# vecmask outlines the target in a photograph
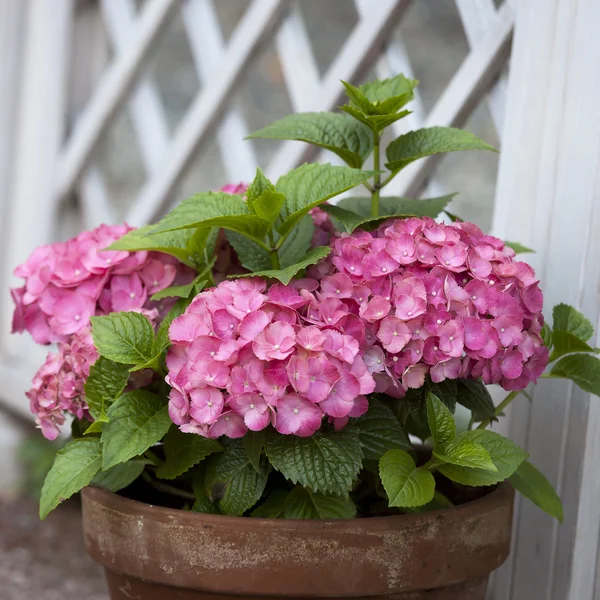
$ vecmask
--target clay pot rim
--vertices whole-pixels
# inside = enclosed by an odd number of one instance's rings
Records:
[[[407,527],[431,520],[442,514],[448,517],[451,512],[454,518],[460,518],[461,514],[467,512],[471,515],[489,511],[492,507],[500,505],[510,500],[514,492],[513,486],[508,480],[498,483],[495,488],[483,496],[456,506],[419,513],[346,519],[288,519],[219,515],[170,508],[144,502],[125,497],[101,487],[89,486],[82,490],[82,494],[115,510],[129,514],[150,514],[155,518],[163,517],[165,520],[194,521],[201,517],[204,522],[223,526],[232,525],[239,526],[246,522],[254,528],[267,526],[276,529],[288,529],[291,523],[296,530],[310,532],[314,531],[315,524],[327,525],[330,530],[341,528],[345,531],[350,523],[360,524],[361,530],[381,530],[384,523],[388,528],[393,520],[398,526],[402,525]]]

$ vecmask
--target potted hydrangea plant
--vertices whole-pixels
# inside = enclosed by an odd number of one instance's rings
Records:
[[[54,439],[72,414],[72,440],[60,451],[43,487],[40,511],[42,519],[63,500],[83,489],[84,532],[89,553],[105,567],[111,598],[327,598],[484,599],[488,575],[506,559],[510,545],[513,487],[560,521],[563,509],[555,491],[518,446],[492,429],[506,407],[541,377],[567,378],[596,395],[600,364],[588,342],[594,333],[589,320],[568,305],[554,307],[552,330],[542,316],[542,294],[532,267],[516,259],[514,247],[449,214],[438,223],[452,196],[422,200],[381,196],[386,185],[413,160],[442,152],[493,148],[466,131],[440,127],[411,131],[388,144],[383,167],[380,142],[385,128],[405,116],[417,82],[400,76],[355,87],[344,83],[349,101],[339,112],[291,115],[256,133],[253,137],[300,140],[331,150],[349,165],[305,164],[272,182],[259,170],[249,186],[233,186],[187,198],[157,224],[138,229],[102,226],[66,242],[38,248],[16,272],[26,283],[15,291],[14,330],[27,330],[39,344],[58,344],[36,375],[28,397],[43,435]],[[345,197],[335,205],[326,201],[362,184],[371,196]],[[496,407],[487,389],[493,383],[509,392]],[[454,422],[457,404],[471,411],[469,424]],[[374,170],[362,169],[372,153]]]

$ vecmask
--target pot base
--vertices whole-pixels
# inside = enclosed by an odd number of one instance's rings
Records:
[[[287,600],[304,600],[300,598],[285,596],[271,596],[267,599],[263,596],[247,596],[224,594],[187,590],[144,581],[104,569],[111,600],[162,600]],[[339,600],[485,600],[488,578],[486,577],[456,585],[436,589],[387,595],[369,596],[334,596]]]

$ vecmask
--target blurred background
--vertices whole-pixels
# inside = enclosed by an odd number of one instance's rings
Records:
[[[44,476],[60,443],[47,443],[34,428],[23,392],[46,351],[9,335],[11,305],[5,289],[16,282],[9,273],[39,243],[65,239],[103,222],[129,221],[134,225],[165,212],[173,203],[198,192],[249,179],[258,165],[265,169],[281,163],[281,153],[296,147],[263,140],[243,143],[242,136],[296,110],[320,110],[317,90],[301,91],[303,85],[349,77],[340,56],[360,58],[360,65],[350,71],[353,84],[403,70],[421,81],[412,126],[434,110],[482,31],[483,17],[502,2],[456,2],[452,0],[416,0],[410,2],[383,0],[310,0],[252,3],[248,0],[180,0],[0,0],[0,210],[1,294],[0,397],[0,596],[5,600],[106,599],[101,571],[87,558],[80,537],[77,499],[68,503],[42,523],[38,522],[36,500]],[[490,231],[492,223],[498,158],[493,152],[446,155],[428,174],[418,193],[439,195],[459,191],[450,210]],[[247,36],[255,23],[247,19],[252,5],[282,5],[264,20],[269,33],[257,42],[251,60],[243,61],[231,90],[225,96],[227,126],[219,127],[222,113],[208,118],[201,144],[186,138],[186,128],[204,118],[198,113],[199,99],[228,70],[221,57],[240,25]],[[458,116],[459,124],[498,148],[499,112],[494,118],[486,101],[476,101]],[[375,27],[380,30],[369,47],[348,48],[347,40],[362,23],[367,34]],[[168,182],[171,156],[190,150],[180,174]],[[505,78],[507,51],[488,77],[493,82]],[[388,15],[382,23],[371,18],[378,13]],[[269,24],[284,22],[279,32]],[[333,154],[318,159],[336,162]],[[190,111],[196,110],[195,121],[189,121]]]

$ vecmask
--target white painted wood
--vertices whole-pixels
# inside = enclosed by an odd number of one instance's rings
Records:
[[[148,180],[127,219],[133,225],[139,225],[150,221],[159,214],[196,151],[206,139],[226,107],[226,101],[258,46],[271,32],[276,25],[282,9],[282,0],[254,0],[237,26],[225,51],[222,56],[219,69],[212,81],[211,86],[198,94],[187,114],[180,124],[170,144],[165,162],[161,170]]]
[[[167,24],[169,17],[178,4],[177,0],[151,0],[146,3],[137,25],[134,38],[125,53],[119,55],[105,72],[97,87],[94,95],[78,121],[73,132],[60,156],[55,193],[60,198],[65,197],[73,188],[89,161],[90,157],[102,134],[107,128],[118,109],[125,101],[154,43]]]
[[[183,19],[196,69],[203,85],[209,85],[224,51],[224,41],[212,0],[188,0],[182,8]],[[243,139],[250,133],[241,110],[232,107],[223,115],[222,122],[217,133],[217,140],[226,172],[231,182],[250,182],[254,177],[258,161],[251,141]]]

